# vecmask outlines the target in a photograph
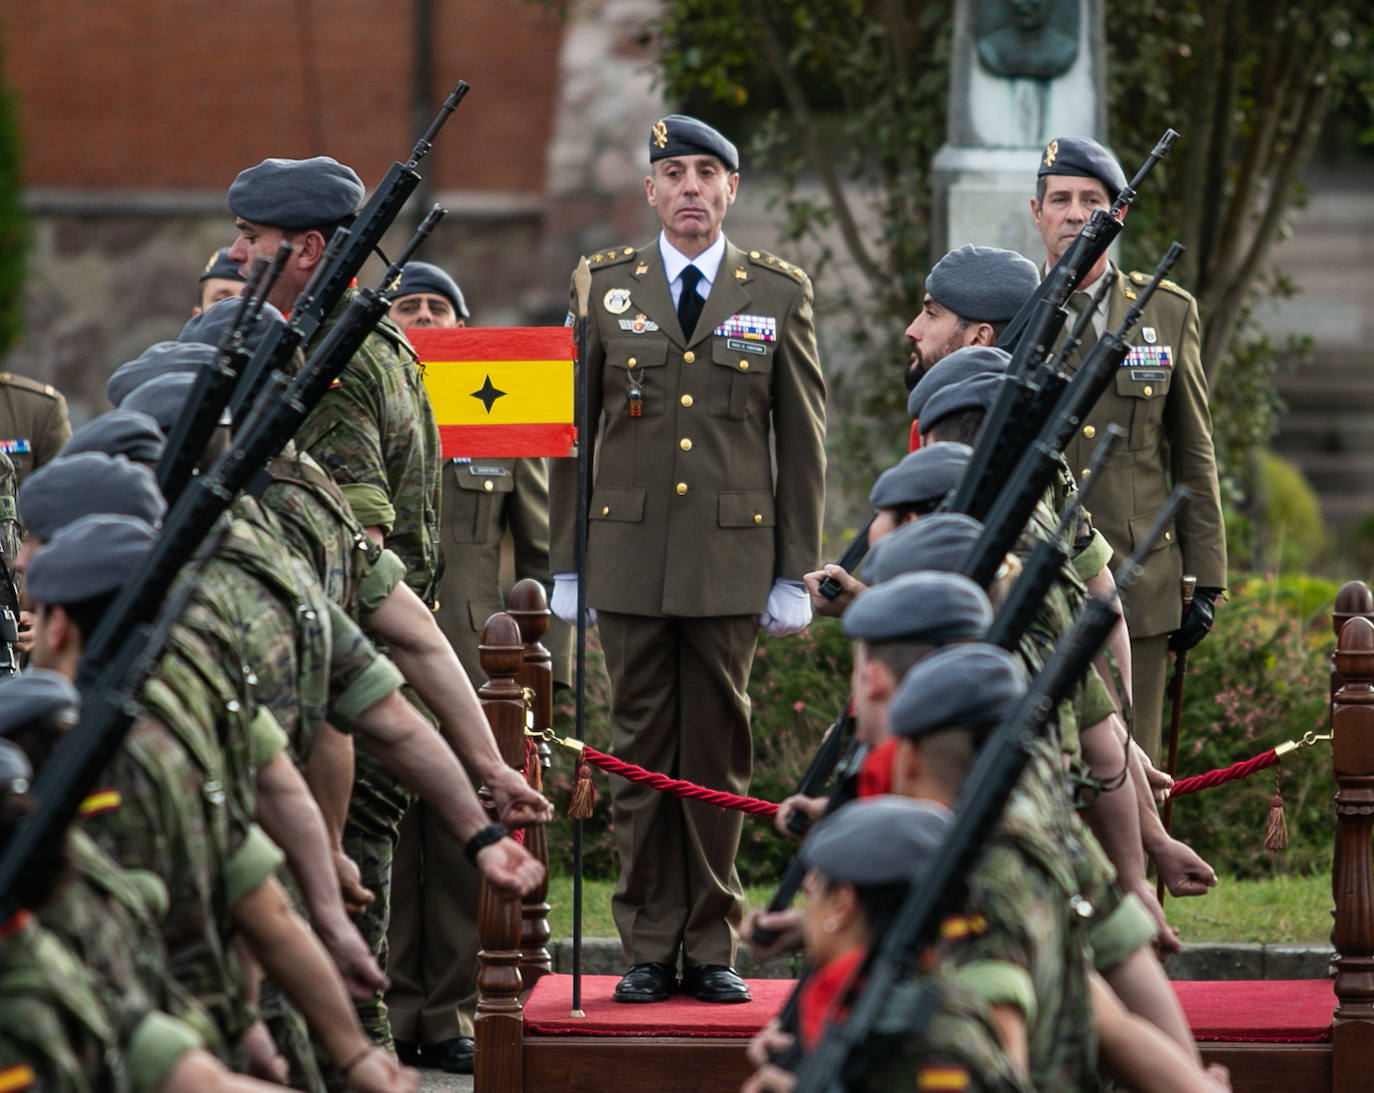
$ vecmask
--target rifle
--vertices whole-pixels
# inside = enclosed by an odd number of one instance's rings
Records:
[[[6,918],[26,903],[26,880],[41,872],[35,863],[52,858],[82,799],[116,752],[137,710],[136,701],[183,603],[175,602],[160,608],[184,561],[191,556],[230,503],[260,469],[289,440],[387,308],[383,290],[393,284],[401,268],[443,213],[436,207],[384,277],[381,288],[362,291],[298,375],[290,381],[276,371],[231,446],[206,474],[192,478],[164,520],[163,531],[146,558],[109,606],[85,645],[76,680],[84,698],[80,723],[60,740],[32,787],[36,806],[0,852],[0,913]]]
[[[1099,398],[1130,348],[1124,339],[1139,318],[1158,285],[1184,249],[1175,241],[1160,261],[1149,284],[1142,290],[1116,331],[1103,334],[1070,382],[1063,389],[1050,416],[1031,445],[1024,452],[1009,477],[1002,480],[1001,489],[984,522],[985,528],[971,557],[973,561],[964,574],[985,587],[990,583],[1002,556],[1012,546],[1053,475],[1060,451]]]
[[[246,347],[246,335],[258,321],[267,298],[294,246],[283,240],[272,262],[261,256],[255,261],[234,322],[221,339],[215,359],[210,366],[200,371],[183,407],[167,438],[167,442],[156,469],[159,487],[169,506],[175,501],[193,474],[205,446],[205,439],[214,429],[250,356]]]
[[[1087,601],[1014,712],[984,741],[954,804],[954,820],[938,855],[914,882],[887,934],[868,948],[862,967],[848,986],[849,1016],[842,1024],[830,1026],[798,1072],[797,1093],[834,1093],[852,1087],[862,1076],[867,1063],[862,1050],[897,985],[913,978],[920,956],[933,940],[940,920],[962,889],[960,879],[976,861],[1028,760],[1028,744],[1043,732],[1047,721],[1090,664],[1118,619],[1115,608],[1104,598],[1093,597]],[[1178,487],[1134,556],[1116,573],[1119,588],[1133,585],[1149,548],[1173,518],[1188,491]],[[904,1036],[920,1036],[939,1004],[939,991],[923,983]]]
[[[1056,262],[1055,267],[1066,264],[1079,272],[1059,301],[1060,305],[1081,283],[1082,279],[1108,249],[1122,229],[1121,214],[1134,200],[1140,187],[1156,164],[1166,156],[1178,138],[1178,133],[1169,127],[1130,182],[1119,192],[1110,210],[1095,210],[1089,224],[1098,223],[1092,237],[1087,237],[1086,229],[1080,233]],[[1037,303],[1051,291],[1047,278],[1009,321],[998,341],[998,346],[1009,351],[1015,348],[1029,324]]]
[[[290,321],[267,336],[256,350],[230,400],[231,415],[236,419],[256,400],[256,395],[273,371],[284,371],[296,348],[308,344],[345,292],[421,180],[415,168],[429,152],[440,129],[470,89],[466,82],[459,81],[426,131],[415,144],[406,163],[394,162],[349,229],[337,229],[315,274],[292,306]]]
[[[869,531],[876,517],[876,513],[871,515],[837,559],[835,563],[851,575],[862,562],[868,552],[869,546],[868,537]],[[840,582],[831,576],[827,576],[819,583],[818,592],[828,600],[833,601],[843,590]]]

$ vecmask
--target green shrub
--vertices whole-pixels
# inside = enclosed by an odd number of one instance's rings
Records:
[[[1234,581],[1228,602],[1219,605],[1213,633],[1189,654],[1181,728],[1177,776],[1187,777],[1228,766],[1327,725],[1329,656],[1334,644],[1329,618],[1337,585],[1326,580],[1302,576],[1280,578],[1253,576]],[[1332,849],[1334,783],[1329,746],[1323,745],[1293,753],[1279,765],[1290,843],[1289,850],[1273,856],[1261,852],[1274,781],[1273,768],[1178,800],[1173,809],[1173,833],[1191,843],[1219,872],[1244,877],[1329,868]]]
[[[1284,573],[1311,572],[1327,559],[1331,541],[1315,492],[1294,463],[1266,449],[1254,456],[1254,494],[1250,504],[1227,512],[1228,552],[1233,569],[1256,571],[1270,569]]]

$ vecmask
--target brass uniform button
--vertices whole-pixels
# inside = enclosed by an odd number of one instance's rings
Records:
[[[743,371],[747,371],[749,367],[749,361],[742,359],[738,363],[739,369]]]
[[[757,250],[752,250],[749,252],[752,259],[758,259],[760,256],[760,252]]]
[[[1085,468],[1080,471],[1080,479],[1086,478],[1090,476],[1092,472],[1091,468]]]
[[[494,488],[493,483],[489,480],[483,481],[483,489],[488,492],[491,492]]]
[[[759,513],[755,513],[753,517],[754,523],[759,524],[762,522],[762,515]]]
[[[1166,531],[1163,536],[1165,541],[1172,541],[1172,532]]]
[[[635,367],[637,363],[637,359],[633,357],[630,357],[627,362],[627,367],[631,368]]]
[[[623,249],[622,254],[625,256],[630,256],[633,252],[632,248],[627,247]]]
[[[1152,396],[1153,392],[1152,386],[1146,385],[1143,389],[1143,394],[1147,397]]]
[[[685,363],[690,364],[695,362],[695,355],[693,351],[689,350],[684,353],[683,359]]]
[[[601,515],[605,516],[609,514],[610,510],[610,506],[603,506],[601,511]]]
[[[690,438],[683,437],[679,442],[680,449],[684,451],[690,451],[692,447],[692,442]]]
[[[678,495],[685,495],[688,491],[688,485],[684,482],[678,482],[675,488]]]
[[[1085,438],[1090,439],[1094,439],[1096,432],[1095,427],[1088,425],[1083,428],[1082,433]]]
[[[693,398],[691,394],[683,394],[680,399],[681,406],[690,407],[693,405]]]

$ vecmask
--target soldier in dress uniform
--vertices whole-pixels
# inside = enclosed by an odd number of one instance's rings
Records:
[[[1185,651],[1204,637],[1212,623],[1214,603],[1226,586],[1226,547],[1212,439],[1206,374],[1200,355],[1200,324],[1196,300],[1180,287],[1166,280],[1149,300],[1141,320],[1129,337],[1135,342],[1111,384],[1064,450],[1072,470],[1081,475],[1091,462],[1096,441],[1113,422],[1128,430],[1127,441],[1107,466],[1093,505],[1093,520],[1113,549],[1113,567],[1126,558],[1151,526],[1175,484],[1187,485],[1192,497],[1149,557],[1136,584],[1122,596],[1130,637],[1135,738],[1152,760],[1159,763],[1161,714],[1168,650]],[[1101,144],[1086,138],[1067,137],[1049,142],[1040,158],[1036,195],[1030,202],[1031,213],[1045,244],[1047,268],[1061,256],[1097,207],[1109,207],[1127,180],[1118,162]],[[1068,366],[1075,369],[1099,335],[1117,327],[1149,277],[1137,272],[1120,276]],[[1105,253],[1088,273],[1070,305],[1075,315],[1085,305],[1109,262]],[[1197,586],[1189,615],[1182,618],[1180,580],[1185,573],[1196,576]]]
[[[424,801],[414,803],[403,821],[393,866],[393,911],[388,932],[390,988],[386,1001],[401,1057],[454,1073],[470,1073],[473,1066],[473,1023],[476,1003],[478,878],[451,837],[432,820]],[[441,502],[442,566],[435,616],[475,687],[485,683],[479,656],[480,633],[488,617],[505,608],[500,585],[501,545],[509,530],[517,575],[549,583],[548,462],[541,458],[506,459],[457,457],[443,461]],[[440,266],[418,261],[407,264],[392,295],[390,318],[404,330],[465,327],[471,314],[459,284]],[[545,641],[551,650],[556,683],[568,684],[572,634],[561,620],[553,619]]]
[[[810,623],[811,608],[801,577],[817,567],[824,496],[825,385],[816,348],[811,285],[802,269],[768,253],[736,247],[720,230],[739,183],[737,148],[716,130],[694,118],[673,114],[653,125],[645,196],[663,224],[658,239],[642,247],[617,247],[592,255],[588,345],[582,372],[590,400],[587,434],[597,470],[590,496],[586,602],[596,613],[613,692],[613,747],[617,757],[707,786],[742,793],[749,783],[753,757],[746,687],[760,624],[774,635],[792,634]],[[612,809],[622,870],[612,906],[631,969],[616,988],[618,1001],[665,1001],[677,986],[677,960],[684,958],[684,991],[717,1003],[748,1000],[747,987],[731,967],[743,902],[734,862],[742,817],[617,782]],[[563,459],[553,469],[551,495],[555,612],[569,622],[576,618],[576,465]]]
[[[20,484],[36,469],[52,459],[71,435],[65,399],[53,386],[7,372],[0,372],[0,451],[8,455],[15,466]]]

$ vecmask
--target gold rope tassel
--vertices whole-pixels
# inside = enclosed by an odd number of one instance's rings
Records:
[[[584,821],[592,815],[598,799],[598,793],[593,781],[591,768],[583,759],[577,763],[575,782],[568,811],[570,818]]]
[[[1263,847],[1272,854],[1288,849],[1288,837],[1283,799],[1279,779],[1279,773],[1276,768],[1274,793],[1271,798]]]

